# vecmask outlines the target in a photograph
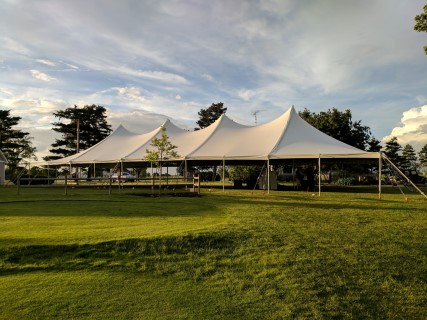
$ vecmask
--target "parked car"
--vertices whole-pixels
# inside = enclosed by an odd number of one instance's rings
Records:
[[[136,177],[132,175],[128,172],[122,172],[120,173],[114,173],[111,177],[114,182],[117,181],[129,182],[133,182],[136,181]]]

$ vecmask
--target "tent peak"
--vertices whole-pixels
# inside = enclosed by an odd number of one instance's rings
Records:
[[[171,118],[167,118],[160,127],[164,127],[169,124],[172,123],[170,119]]]

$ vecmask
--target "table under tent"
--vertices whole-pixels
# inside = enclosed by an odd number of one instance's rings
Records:
[[[189,131],[179,128],[169,120],[154,130],[140,134],[131,132],[121,125],[106,138],[90,148],[68,157],[47,162],[47,166],[106,166],[115,167],[121,171],[125,168],[130,168],[134,166],[153,166],[146,160],[147,150],[153,150],[152,142],[153,138],[160,138],[164,129],[170,142],[176,147],[177,156],[166,161],[170,163],[183,163],[185,176],[189,165],[213,165],[223,167],[222,174],[225,174],[225,165],[263,163],[266,168],[270,169],[272,165],[288,160],[304,160],[311,159],[316,162],[318,181],[318,192],[321,192],[320,170],[324,159],[367,159],[377,162],[378,170],[378,192],[381,197],[381,171],[383,156],[378,152],[367,152],[346,144],[323,133],[303,120],[292,106],[279,117],[267,123],[256,126],[248,126],[237,123],[224,114],[219,119],[209,126],[203,129],[195,131]],[[271,171],[266,169],[265,182],[268,193],[270,190],[270,178]]]

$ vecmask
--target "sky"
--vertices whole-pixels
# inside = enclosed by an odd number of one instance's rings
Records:
[[[114,130],[120,123],[133,132],[144,133],[157,127],[169,118],[178,126],[192,130],[196,125],[199,110],[209,107],[212,103],[223,102],[229,117],[239,123],[250,125],[260,124],[273,120],[293,105],[298,112],[306,108],[317,113],[335,107],[343,111],[350,108],[354,120],[370,127],[373,136],[382,142],[395,135],[402,146],[408,143],[418,150],[427,143],[427,56],[422,49],[427,43],[427,34],[414,31],[414,17],[423,11],[425,0],[282,0],[215,1],[193,0],[122,0],[118,1],[100,0],[0,0],[0,109],[11,110],[11,114],[22,118],[17,128],[29,132],[40,157],[45,156],[57,136],[52,130],[53,112],[70,107],[97,104],[107,108],[108,121]]]

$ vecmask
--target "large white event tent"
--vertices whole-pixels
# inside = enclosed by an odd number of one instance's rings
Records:
[[[196,131],[189,131],[179,128],[168,120],[161,126],[150,132],[139,134],[130,132],[121,125],[106,138],[92,147],[77,154],[58,160],[49,161],[48,165],[56,166],[61,165],[72,165],[76,166],[98,164],[119,164],[126,166],[148,163],[145,159],[147,149],[152,149],[151,143],[153,138],[162,136],[161,128],[164,127],[171,143],[175,145],[178,157],[168,161],[192,161],[215,162],[222,161],[223,165],[227,161],[252,161],[263,160],[268,162],[283,159],[318,159],[320,169],[320,158],[363,158],[378,159],[381,167],[381,154],[376,152],[367,152],[341,142],[323,133],[306,122],[300,117],[293,106],[277,118],[267,123],[257,126],[248,126],[236,123],[224,114],[210,126]]]

